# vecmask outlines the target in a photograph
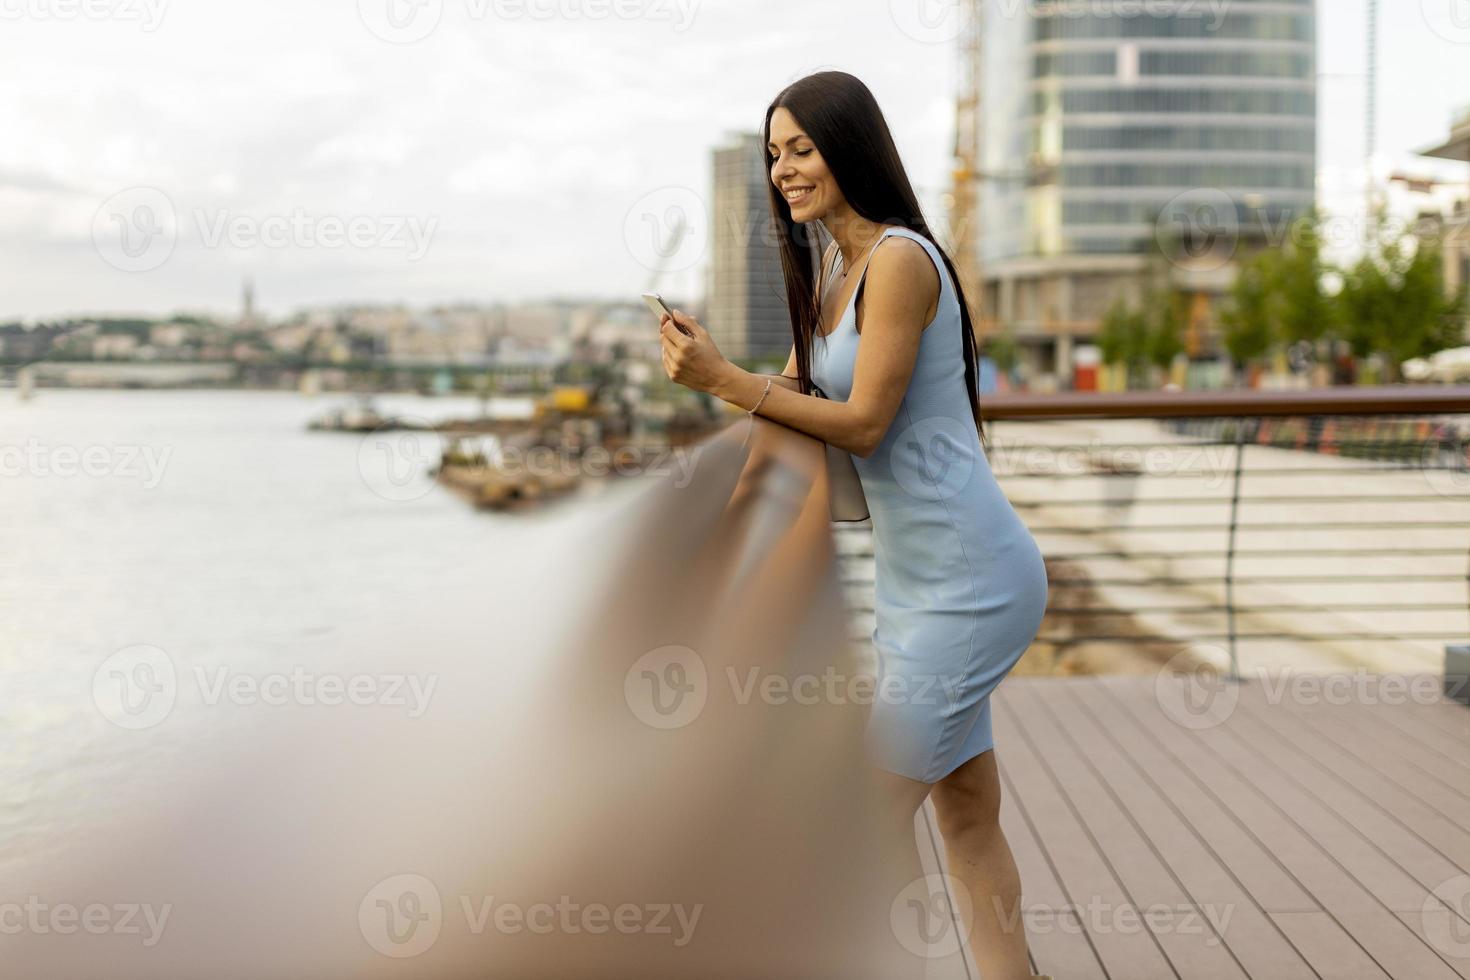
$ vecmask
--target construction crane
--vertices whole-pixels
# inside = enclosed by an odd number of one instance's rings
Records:
[[[965,294],[976,308],[982,307],[983,291],[982,253],[980,239],[981,206],[979,189],[982,143],[981,116],[983,94],[981,25],[984,0],[962,0],[963,29],[958,39],[959,81],[956,104],[952,207],[950,218],[952,254]]]
[[[982,183],[1002,181],[1029,183],[1046,171],[1024,167],[1000,171],[984,170],[984,54],[985,5],[991,0],[958,0],[963,27],[958,37],[958,88],[956,96],[954,164],[951,176],[953,204],[950,215],[950,239],[951,251],[966,297],[978,314],[974,323],[977,340],[981,341],[998,320],[995,313],[986,309],[984,298],[985,271],[982,242]]]
[[[1364,164],[1366,185],[1365,204],[1368,220],[1363,223],[1365,245],[1371,242],[1375,227],[1374,216],[1384,202],[1374,171],[1374,162],[1377,151],[1378,133],[1378,49],[1379,9],[1378,0],[1367,0],[1367,82],[1366,87]]]

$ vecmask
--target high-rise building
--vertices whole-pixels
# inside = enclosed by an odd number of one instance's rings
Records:
[[[1120,297],[1137,302],[1150,261],[1165,248],[1180,249],[1170,267],[1177,288],[1189,295],[1190,342],[1208,332],[1216,299],[1234,279],[1233,253],[1305,214],[1315,201],[1316,139],[1316,0],[1255,0],[1239,3],[1097,3],[1090,0],[975,0],[981,12],[977,50],[981,88],[978,217],[985,328],[1011,328],[1033,365],[1067,383],[1073,342],[1094,334],[1105,311]]]
[[[758,133],[732,133],[728,145],[714,150],[711,227],[712,251],[707,290],[707,326],[720,349],[727,357],[740,358],[787,354],[792,346],[792,332],[778,245],[770,213],[764,148]]]
[[[1445,283],[1448,293],[1457,294],[1470,288],[1470,193],[1464,198],[1457,201],[1451,214],[1440,216],[1440,235],[1443,253]],[[1457,113],[1452,123],[1450,136],[1444,143],[1422,151],[1422,155],[1470,163],[1470,104]],[[1470,314],[1467,314],[1465,338],[1470,342]]]
[[[238,325],[240,329],[251,329],[256,326],[255,299],[253,280],[248,276],[243,279],[242,290],[242,303],[240,320]]]

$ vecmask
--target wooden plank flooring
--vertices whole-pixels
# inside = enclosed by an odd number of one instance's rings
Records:
[[[1003,826],[1021,869],[1025,920],[1038,972],[1062,979],[1345,980],[1470,980],[1470,708],[1439,696],[1438,679],[1422,676],[1339,675],[1335,688],[1298,676],[1287,686],[1255,679],[1202,696],[1173,675],[1010,677],[993,698],[997,753],[1004,785]]]

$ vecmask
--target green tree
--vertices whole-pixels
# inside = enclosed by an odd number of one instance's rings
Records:
[[[1241,262],[1230,292],[1230,301],[1221,312],[1224,345],[1237,366],[1243,368],[1265,356],[1277,342],[1276,305],[1279,298],[1276,292],[1277,252],[1263,251]]]
[[[1150,291],[1145,297],[1146,325],[1145,353],[1149,362],[1162,369],[1168,369],[1176,357],[1184,351],[1183,333],[1184,317],[1181,305],[1183,298],[1176,293],[1163,291]]]
[[[1148,255],[1143,275],[1141,306],[1132,329],[1138,335],[1136,372],[1147,377],[1149,364],[1166,372],[1177,356],[1184,352],[1185,296],[1179,291],[1175,279],[1176,262],[1169,256],[1177,254],[1179,241],[1167,242],[1156,236],[1152,252]]]
[[[1306,341],[1314,344],[1333,333],[1336,325],[1335,304],[1322,285],[1328,270],[1322,259],[1320,221],[1316,212],[1312,211],[1302,220],[1293,224],[1290,238],[1278,253],[1262,253],[1274,256],[1269,261],[1274,267],[1271,272],[1280,302],[1277,319],[1280,341],[1289,344]]]
[[[1464,344],[1461,321],[1467,296],[1448,296],[1443,286],[1441,245],[1433,236],[1418,237],[1406,231],[1380,234],[1368,252],[1344,272],[1343,288],[1337,301],[1343,336],[1360,359],[1376,353],[1384,356],[1395,379],[1402,362]]]
[[[1096,340],[1103,361],[1110,365],[1126,365],[1131,385],[1141,386],[1153,383],[1148,370],[1152,366],[1167,370],[1178,354],[1183,352],[1183,317],[1180,307],[1181,297],[1171,293],[1150,289],[1145,292],[1142,308],[1135,308],[1121,297],[1115,301],[1103,318]]]
[[[1008,375],[1015,367],[1019,359],[1019,347],[1012,328],[1008,325],[987,339],[984,346],[984,353],[993,360],[998,371]]]
[[[1113,304],[1103,318],[1097,338],[1097,343],[1103,361],[1110,365],[1123,364],[1132,366],[1142,356],[1146,342],[1146,325],[1141,314],[1130,307],[1126,300],[1120,297]]]

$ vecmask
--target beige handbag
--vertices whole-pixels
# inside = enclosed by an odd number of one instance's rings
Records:
[[[859,522],[869,519],[870,513],[859,475],[851,454],[839,447],[825,443],[829,490],[830,519],[835,522]],[[823,297],[825,292],[821,281],[827,271],[824,260],[818,283],[818,297]],[[812,382],[813,393],[819,398],[829,398],[816,382]]]
[[[851,454],[837,446],[825,443],[829,490],[830,519],[835,522],[858,522],[869,519],[870,514],[860,478]],[[813,382],[813,392],[818,397],[825,398],[829,397]]]

